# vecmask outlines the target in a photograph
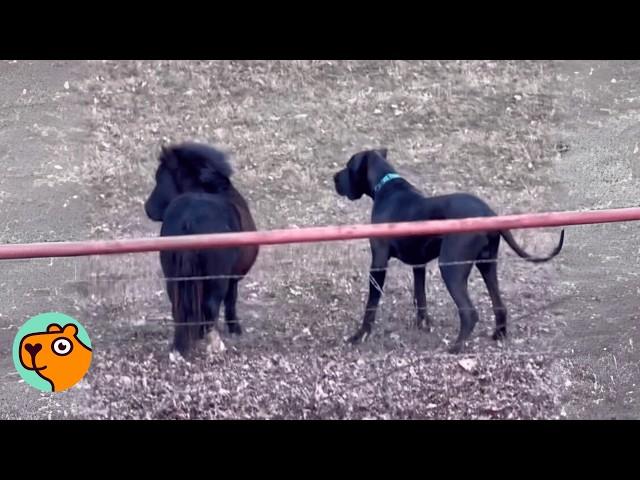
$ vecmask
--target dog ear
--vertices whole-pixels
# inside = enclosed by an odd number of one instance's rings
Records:
[[[361,169],[366,156],[366,152],[361,152],[356,154],[352,157],[348,163],[348,169],[352,174],[357,175]]]
[[[361,198],[365,191],[364,182],[366,182],[366,162],[367,152],[361,152],[354,155],[349,161],[347,166],[348,178],[346,191],[348,199],[355,200]]]
[[[386,148],[382,148],[375,151],[380,155],[386,160],[387,158],[388,149]]]

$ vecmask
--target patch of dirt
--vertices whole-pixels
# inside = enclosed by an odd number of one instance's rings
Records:
[[[85,79],[87,65],[81,62],[53,61],[0,61],[0,160],[3,170],[0,180],[0,243],[19,243],[74,240],[87,238],[86,202],[83,196],[83,187],[77,174],[80,170],[87,133],[82,96],[75,86]],[[32,260],[0,260],[0,413],[0,419],[35,419],[64,417],[74,393],[54,394],[42,393],[23,383],[14,366],[12,356],[13,341],[19,327],[32,316],[49,311],[60,311],[79,319],[78,292],[68,284],[81,274],[75,259],[36,259]]]
[[[577,227],[570,229],[566,244],[572,245],[559,260],[563,267],[561,287],[571,298],[561,309],[565,324],[555,344],[571,350],[571,387],[566,399],[569,415],[574,418],[619,419],[637,419],[640,415],[640,313],[638,309],[640,289],[640,221]],[[556,191],[556,196],[563,209],[596,209],[637,206],[640,181],[640,62],[610,61],[590,62],[558,62],[556,67],[559,95],[556,138],[568,148],[563,154],[558,154],[555,170],[564,187]]]

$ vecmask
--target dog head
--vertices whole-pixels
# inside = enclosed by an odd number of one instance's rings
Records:
[[[345,196],[351,200],[356,200],[360,198],[365,194],[372,196],[372,192],[373,186],[371,185],[372,177],[376,167],[383,163],[386,163],[387,153],[387,149],[378,149],[376,150],[368,150],[357,153],[350,158],[345,168],[341,170],[334,175],[334,180],[336,192],[341,196]]]
[[[148,217],[155,221],[162,221],[165,211],[171,202],[179,195],[190,192],[198,192],[219,193],[229,188],[232,171],[225,154],[209,146],[196,143],[185,143],[163,148],[159,158],[159,165],[155,174],[156,184],[151,194],[145,203],[145,210]]]

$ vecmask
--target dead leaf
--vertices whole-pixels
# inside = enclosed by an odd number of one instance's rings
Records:
[[[470,372],[474,371],[476,368],[477,364],[477,360],[470,358],[466,358],[458,361],[458,363],[465,371]]]

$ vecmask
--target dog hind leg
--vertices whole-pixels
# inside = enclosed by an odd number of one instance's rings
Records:
[[[492,336],[493,340],[501,340],[507,336],[507,312],[501,297],[499,287],[497,272],[497,256],[499,237],[496,242],[492,242],[488,251],[484,252],[485,254],[480,257],[481,262],[476,263],[476,266],[480,272],[486,285],[491,300],[495,318],[496,328]]]
[[[477,235],[455,235],[444,240],[439,259],[441,275],[448,290],[457,307],[460,320],[460,330],[457,338],[448,352],[453,353],[460,353],[464,348],[464,344],[471,334],[479,318],[477,311],[468,294],[468,277],[479,252],[485,245],[479,242]]]

